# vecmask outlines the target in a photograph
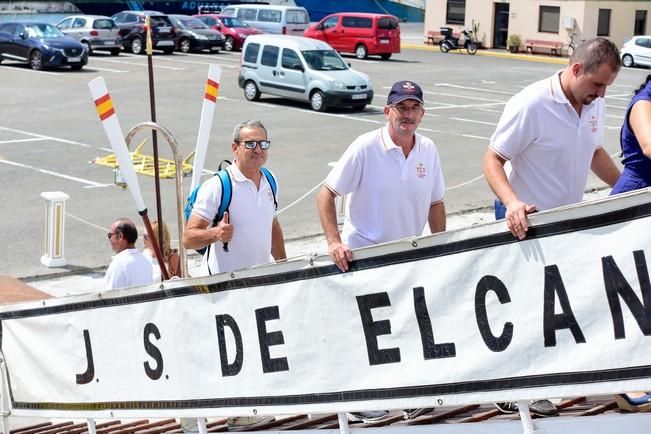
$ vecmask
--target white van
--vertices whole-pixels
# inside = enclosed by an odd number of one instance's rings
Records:
[[[368,76],[350,68],[336,51],[325,42],[305,37],[261,34],[247,37],[242,51],[240,71],[238,79],[239,87],[243,89],[245,98],[250,101],[257,101],[263,93],[309,102],[314,111],[324,111],[330,107],[351,107],[361,111],[373,100],[373,88]]]
[[[309,16],[307,11],[304,7],[294,6],[258,5],[252,4],[230,5],[222,10],[221,15],[236,17],[250,26],[261,30],[266,33],[295,35],[302,36],[304,31],[309,27]]]

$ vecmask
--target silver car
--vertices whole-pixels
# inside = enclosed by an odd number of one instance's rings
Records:
[[[111,55],[119,55],[121,48],[121,41],[118,28],[111,18],[106,16],[86,15],[66,17],[56,25],[64,34],[78,40],[81,44],[85,46],[89,54],[96,50],[105,50],[110,51]]]
[[[646,35],[644,36],[635,36],[626,42],[620,51],[622,59],[623,65],[627,67],[631,67],[637,65],[651,67],[651,36]]]

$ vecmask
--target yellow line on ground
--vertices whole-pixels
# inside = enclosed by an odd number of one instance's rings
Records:
[[[510,53],[506,51],[502,52],[497,50],[483,50],[479,49],[476,54],[480,56],[484,56],[522,60],[537,62],[559,64],[567,65],[568,61],[568,58],[547,56],[533,55],[521,53]],[[401,48],[413,49],[427,51],[439,51],[438,45],[431,45],[407,43],[401,43]],[[467,55],[467,53],[463,50],[459,50],[451,53],[452,54],[460,54]]]

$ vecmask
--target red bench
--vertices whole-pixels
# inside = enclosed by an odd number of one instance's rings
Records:
[[[428,31],[424,42],[429,45],[437,45],[440,41],[444,39],[444,37],[441,33],[440,31]],[[456,38],[460,38],[461,34],[457,32],[453,32],[453,37]]]
[[[549,49],[552,55],[560,55],[560,53],[563,43],[554,41],[539,40],[527,39],[525,42],[525,50],[531,54],[535,53],[534,52],[534,47],[538,48]]]

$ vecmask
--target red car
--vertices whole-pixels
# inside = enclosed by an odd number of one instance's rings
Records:
[[[343,12],[330,15],[305,30],[304,36],[324,41],[340,52],[349,53],[354,53],[357,58],[363,59],[370,55],[380,55],[382,59],[389,59],[393,53],[400,53],[400,28],[398,18],[392,15],[364,13]]]
[[[215,14],[201,14],[199,15],[194,15],[194,17],[200,20],[213,29],[217,30],[224,34],[225,40],[224,49],[228,51],[239,50],[241,49],[245,39],[250,35],[259,34],[264,33],[258,29],[251,27],[234,17]]]

